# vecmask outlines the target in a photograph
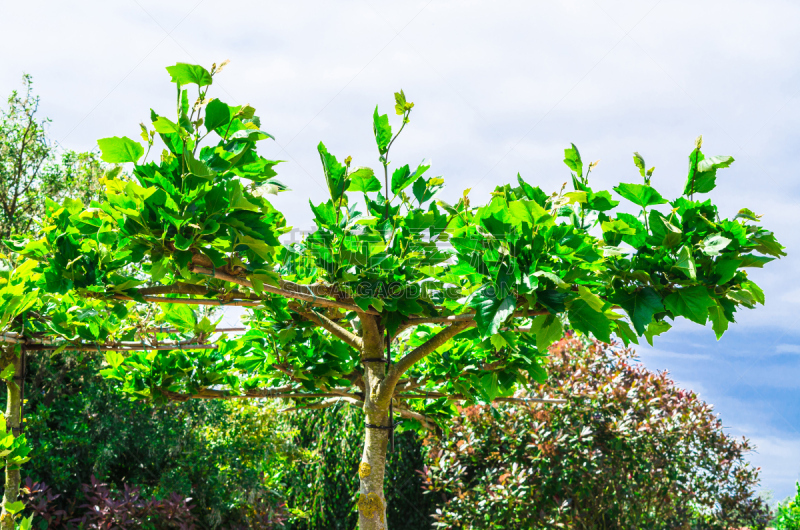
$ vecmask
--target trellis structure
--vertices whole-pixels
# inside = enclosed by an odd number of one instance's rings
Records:
[[[116,168],[104,176],[105,200],[86,207],[77,202],[48,203],[42,231],[34,238],[7,243],[14,251],[0,277],[0,330],[5,344],[2,369],[9,391],[7,423],[19,426],[20,394],[11,374],[22,374],[22,349],[104,350],[108,367],[101,373],[120,382],[126,393],[154,400],[282,397],[305,400],[298,407],[322,408],[343,400],[364,410],[365,444],[359,469],[359,525],[362,530],[385,528],[384,456],[397,415],[405,419],[400,429],[431,429],[458,412],[457,402],[558,402],[570,396],[518,398],[515,392],[545,379],[544,356],[548,346],[563,336],[565,322],[575,331],[609,343],[613,334],[627,344],[665,332],[674,318],[683,317],[702,325],[709,321],[719,337],[739,308],[764,303],[763,293],[747,276],[746,267],[759,267],[783,254],[783,248],[748,209],[724,220],[710,201],[695,201],[694,196],[714,189],[717,170],[731,165],[732,157],[704,157],[699,138],[691,157],[683,196],[668,202],[650,184],[653,173],[637,153],[633,158],[643,184],[622,183],[613,190],[640,211],[635,215],[615,210],[619,204],[608,191],[593,191],[588,182],[596,161],[585,168],[575,145],[564,151],[574,190],[547,194],[518,177],[516,185],[498,186],[487,203],[476,208],[466,191],[454,206],[436,198],[445,181],[428,175],[429,164],[396,167],[390,174],[389,150],[408,122],[413,106],[401,91],[394,96],[402,127],[393,135],[388,115],[372,114],[383,184],[372,169],[353,166],[349,156],[341,164],[321,143],[318,148],[331,199],[312,207],[317,229],[301,242],[283,247],[277,238],[288,230],[284,218],[264,196],[286,188],[274,179],[276,163],[256,154],[256,143],[269,138],[251,106],[230,106],[206,94],[220,68],[181,64],[167,68],[177,86],[176,122],[151,112],[151,127],[142,126],[143,145],[124,136],[98,141],[105,162],[134,165],[129,177]],[[239,306],[248,308],[244,334],[227,336],[192,306]],[[7,484],[0,529],[12,528],[22,448],[7,462]],[[158,161],[146,162],[157,140],[166,146]],[[187,87],[198,89],[191,105]]]

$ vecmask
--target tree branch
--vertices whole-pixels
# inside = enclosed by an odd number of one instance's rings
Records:
[[[462,322],[474,322],[475,312],[470,312],[457,315],[434,317],[412,317],[403,322],[399,327],[395,335],[399,335],[400,332],[411,327],[426,324],[442,324]],[[550,314],[547,310],[537,311],[533,311],[521,310],[514,313],[511,318],[530,317]]]
[[[143,297],[146,302],[161,303],[168,303],[188,305],[226,306],[254,307],[258,307],[262,305],[262,301],[238,300],[232,300],[228,301],[212,299],[169,298],[167,297],[151,296],[145,295]],[[114,295],[109,298],[120,300],[136,300],[128,295]]]
[[[190,399],[242,399],[265,398],[287,398],[296,399],[327,398],[334,397],[338,399],[347,399],[351,398],[357,400],[357,396],[342,396],[337,394],[327,393],[299,393],[291,391],[291,387],[283,387],[272,389],[254,389],[242,394],[234,394],[225,390],[205,389],[193,394],[189,394],[160,389],[155,391],[159,392],[168,399],[176,401],[186,401]]]
[[[67,342],[63,342],[58,344],[27,344],[26,349],[30,351],[44,351],[55,350],[63,346],[67,351],[165,351],[181,349],[192,350],[200,350],[217,349],[217,344],[166,343],[156,346],[143,343],[129,342],[118,343],[106,345],[94,344],[75,344]]]
[[[286,297],[300,300],[308,302],[315,306],[329,307],[333,307],[349,311],[364,312],[361,308],[353,304],[349,304],[334,300],[318,297],[314,290],[314,286],[309,285],[307,290],[310,290],[310,294],[306,294],[299,291],[307,286],[281,281],[281,284],[292,289],[298,289],[298,291],[285,289],[266,284],[263,285],[263,290],[270,293]],[[218,279],[236,284],[253,289],[252,282],[245,279],[227,274],[218,270],[213,270],[197,266],[193,266],[192,272],[211,276]],[[377,311],[369,310],[369,314],[380,315]]]
[[[424,392],[426,393],[402,394],[395,395],[395,399],[432,399],[445,398],[454,401],[463,401],[468,399],[465,396],[458,394],[449,395],[438,392]],[[501,397],[493,399],[492,403],[538,403],[561,404],[568,403],[568,400],[563,398],[530,398]],[[596,397],[595,394],[575,396],[575,397],[590,398]]]
[[[205,286],[179,282],[169,285],[159,285],[137,289],[138,293],[142,295],[175,294],[181,294],[206,295],[211,291]]]
[[[407,354],[395,364],[391,368],[387,376],[381,385],[381,393],[386,392],[393,393],[395,385],[402,375],[404,373],[416,363],[423,359],[428,355],[441,346],[457,334],[475,324],[468,322],[457,322],[442,330],[427,341]]]
[[[402,417],[412,419],[420,422],[425,429],[433,431],[437,430],[436,424],[432,422],[429,418],[417,412],[406,409],[398,408],[394,410]]]
[[[328,408],[344,400],[350,404],[357,406],[363,404],[364,401],[351,397],[340,396],[324,400],[320,402],[302,406],[291,407],[286,409],[281,410],[281,412],[291,412],[303,410],[315,410]]]
[[[314,321],[334,335],[360,352],[363,346],[362,339],[321,314],[312,311],[310,312],[299,312],[303,317],[309,320]]]

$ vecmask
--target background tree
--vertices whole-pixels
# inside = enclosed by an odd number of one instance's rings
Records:
[[[33,80],[29,74],[22,77],[23,87],[20,92],[15,91],[9,96],[7,108],[0,109],[0,240],[16,235],[23,235],[34,230],[44,214],[44,196],[58,202],[69,196],[82,200],[87,206],[91,200],[97,198],[100,190],[99,179],[104,169],[102,164],[95,154],[69,151],[60,151],[47,134],[48,119],[37,118],[40,98],[33,93]]]
[[[764,303],[762,291],[747,277],[746,268],[765,264],[784,253],[771,232],[759,227],[757,215],[744,209],[731,219],[722,218],[710,200],[696,202],[693,196],[713,190],[717,171],[732,164],[732,157],[705,157],[697,139],[683,195],[668,203],[650,184],[653,173],[637,153],[633,158],[644,183],[622,183],[613,190],[640,209],[638,215],[615,211],[619,204],[608,191],[592,191],[588,178],[596,163],[585,166],[574,145],[565,151],[575,191],[547,194],[518,177],[517,184],[497,187],[488,203],[476,208],[465,192],[454,206],[436,199],[444,179],[428,176],[429,164],[390,168],[390,149],[408,122],[413,106],[401,91],[394,96],[402,125],[394,134],[387,115],[372,114],[383,184],[370,168],[354,167],[349,156],[341,163],[321,143],[318,148],[331,199],[312,207],[318,229],[301,244],[283,248],[277,238],[288,229],[284,218],[263,195],[284,188],[274,177],[274,162],[257,155],[256,143],[269,138],[251,106],[230,106],[206,94],[218,70],[180,63],[167,69],[177,86],[176,121],[151,112],[152,129],[142,128],[147,147],[124,136],[99,140],[104,162],[134,165],[130,177],[114,172],[104,177],[106,201],[85,205],[72,199],[46,205],[48,228],[31,241],[12,243],[13,250],[30,261],[22,292],[40,292],[32,306],[11,311],[6,326],[30,349],[107,349],[107,376],[122,381],[130,394],[155,400],[285,397],[310,400],[307,407],[324,408],[343,400],[364,410],[365,441],[359,468],[359,526],[363,530],[386,527],[384,488],[385,457],[396,415],[406,419],[402,429],[435,429],[437,423],[457,413],[455,402],[514,401],[513,393],[531,380],[544,380],[543,357],[547,347],[563,335],[561,316],[577,331],[607,342],[614,333],[626,343],[665,332],[681,316],[702,325],[709,321],[720,337],[739,308]],[[215,340],[213,322],[192,310],[191,305],[235,305],[249,307],[247,334]],[[146,162],[157,136],[166,147],[157,161]],[[42,337],[58,338],[53,345],[35,342]],[[149,302],[162,304],[159,312],[142,306]],[[363,211],[356,205],[356,192],[363,197]]]
[[[695,529],[764,528],[769,520],[769,507],[755,494],[759,473],[744,460],[753,447],[745,440],[736,440],[726,434],[718,417],[695,393],[677,388],[665,373],[652,373],[634,361],[634,351],[571,337],[551,345],[547,383],[532,386],[532,393],[564,396],[565,404],[531,404],[527,408],[504,405],[467,407],[452,423],[446,439],[430,437],[426,473],[427,490],[440,501],[435,528],[523,529],[545,527],[588,529],[636,528],[691,528]]]

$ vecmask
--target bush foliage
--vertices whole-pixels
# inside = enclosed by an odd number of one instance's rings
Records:
[[[441,502],[436,515],[437,528],[498,529],[553,527],[584,529],[623,528],[727,528],[746,525],[762,528],[768,519],[768,508],[754,494],[759,472],[746,463],[745,456],[753,447],[745,440],[736,440],[724,433],[721,422],[712,412],[712,408],[691,392],[678,389],[665,373],[651,373],[633,361],[632,351],[566,337],[550,350],[549,380],[532,395],[551,394],[568,397],[567,404],[536,404],[529,407],[473,406],[463,409],[445,440],[430,439],[425,487]]]
[[[776,530],[800,530],[800,481],[797,484],[797,493],[794,499],[788,499],[777,506],[776,517],[772,524]]]

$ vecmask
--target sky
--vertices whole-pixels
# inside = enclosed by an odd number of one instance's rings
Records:
[[[252,104],[275,139],[262,154],[287,161],[278,166],[279,178],[293,190],[272,200],[296,229],[308,230],[311,218],[308,201],[322,202],[327,195],[315,145],[321,140],[341,159],[351,154],[356,165],[378,166],[370,119],[376,103],[393,118],[393,92],[402,89],[415,104],[410,123],[391,153],[394,164],[433,159],[432,171],[446,178],[445,201],[469,188],[474,202],[485,198],[495,186],[515,181],[517,173],[549,193],[569,179],[562,152],[573,141],[587,160],[601,160],[591,177],[594,189],[609,189],[620,182],[639,182],[631,152],[638,151],[655,170],[652,184],[667,198],[681,193],[695,137],[702,133],[706,155],[733,155],[737,162],[719,174],[712,197],[727,218],[744,206],[756,211],[787,248],[788,257],[749,274],[766,292],[767,306],[738,314],[738,323],[718,342],[710,329],[681,323],[650,346],[637,347],[641,361],[650,369],[668,370],[679,385],[695,390],[719,412],[730,435],[749,437],[758,448],[750,460],[762,469],[762,486],[780,500],[789,495],[800,476],[800,297],[798,247],[800,232],[795,226],[800,190],[794,154],[800,138],[800,3],[772,0],[501,1],[405,0],[276,1],[142,0],[49,2],[0,0],[4,44],[0,49],[0,94],[19,88],[23,71],[32,75],[53,139],[65,149],[93,150],[98,138],[139,135],[139,122],[148,120],[150,108],[166,113],[174,109],[174,89],[164,68],[179,61],[203,65],[231,60],[209,93],[232,105]]]

